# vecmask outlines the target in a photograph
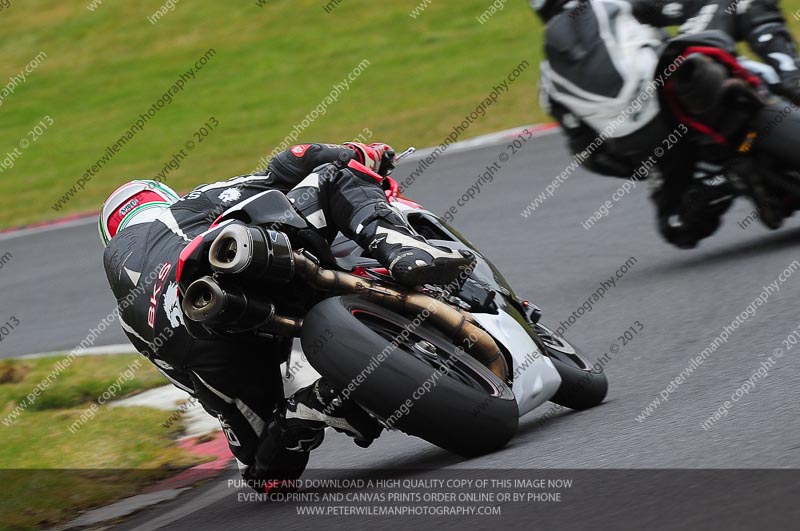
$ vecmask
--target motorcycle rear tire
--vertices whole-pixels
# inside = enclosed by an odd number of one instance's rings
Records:
[[[420,318],[412,320],[355,295],[327,298],[315,306],[306,316],[301,336],[301,344],[310,363],[333,387],[349,397],[375,417],[408,434],[419,437],[446,450],[468,457],[489,453],[505,446],[518,428],[518,406],[510,388],[477,360],[459,350],[451,340]]]

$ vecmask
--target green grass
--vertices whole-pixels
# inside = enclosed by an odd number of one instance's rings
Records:
[[[47,114],[55,124],[22,154],[12,169],[0,172],[0,226],[16,225],[75,212],[94,210],[117,185],[132,178],[152,178],[211,115],[221,124],[167,181],[178,190],[250,171],[364,58],[371,63],[343,96],[301,134],[306,141],[341,141],[351,139],[368,126],[375,140],[386,140],[400,147],[438,144],[514,66],[526,59],[531,65],[481,120],[470,128],[464,137],[546,119],[536,106],[536,80],[541,47],[539,25],[523,1],[510,2],[483,26],[475,19],[488,7],[486,0],[436,1],[415,20],[408,14],[418,1],[376,3],[363,0],[345,0],[328,15],[319,0],[271,0],[261,9],[253,2],[182,2],[154,26],[145,19],[161,6],[164,0],[107,0],[92,13],[85,8],[89,0],[16,2],[0,16],[0,82],[16,73],[41,50],[49,56],[0,107],[0,160]],[[50,207],[159,96],[210,47],[218,52],[196,78],[91,180],[84,190],[57,214]]]
[[[116,381],[128,367],[132,368],[133,379],[123,378],[119,380],[121,386],[114,399],[122,398],[132,393],[166,384],[164,377],[154,369],[146,359],[137,355],[121,355],[119,356],[83,356],[74,358],[67,368],[48,384],[46,390],[36,398],[33,404],[27,407],[26,411],[72,408],[94,401],[108,389],[109,385]],[[16,404],[21,403],[37,384],[45,380],[54,369],[56,364],[66,358],[66,353],[64,357],[50,357],[19,360],[0,360],[0,415],[3,419]],[[0,457],[0,468],[3,461]]]
[[[82,510],[107,504],[117,499],[131,495],[157,479],[174,474],[173,470],[197,464],[197,458],[174,446],[174,440],[181,428],[179,423],[167,430],[162,424],[167,415],[164,411],[148,408],[112,408],[102,405],[94,417],[72,432],[69,428],[93,402],[138,360],[143,363],[130,374],[115,399],[165,383],[163,378],[145,359],[135,356],[89,356],[78,358],[46,389],[33,406],[28,408],[9,426],[1,425],[2,441],[0,448],[0,479],[10,486],[0,500],[0,529],[37,529],[70,519]],[[0,398],[3,419],[45,377],[62,358],[54,357],[29,360],[5,360],[0,363]]]
[[[392,142],[397,148],[438,144],[514,66],[526,59],[531,65],[500,100],[466,132],[463,138],[517,125],[549,120],[538,106],[536,82],[541,54],[541,26],[523,0],[513,0],[484,24],[475,19],[489,7],[489,0],[435,1],[415,19],[408,15],[419,0],[384,2],[344,0],[328,14],[322,0],[269,0],[260,9],[255,2],[182,1],[155,25],[145,20],[163,4],[163,0],[106,0],[91,13],[86,7],[90,0],[12,1],[12,7],[0,12],[0,86],[42,50],[49,56],[0,107],[0,161],[46,115],[55,122],[40,139],[24,150],[12,168],[0,172],[0,226],[18,225],[70,213],[95,210],[112,189],[131,178],[152,178],[212,115],[221,123],[167,179],[178,191],[250,171],[364,58],[371,64],[346,93],[300,135],[303,141],[340,141],[353,138],[367,126],[374,134],[373,139]],[[56,212],[50,208],[159,96],[210,47],[217,53],[191,83],[112,159],[63,210]],[[800,0],[783,1],[787,14],[800,8]],[[799,21],[789,14],[787,18],[797,34]]]

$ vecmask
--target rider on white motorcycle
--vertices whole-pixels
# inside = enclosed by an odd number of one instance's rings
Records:
[[[310,225],[306,236],[325,245],[340,231],[366,249],[390,271],[397,281],[409,285],[449,283],[475,260],[469,253],[428,245],[388,203],[382,184],[394,167],[395,151],[388,144],[300,144],[274,157],[266,171],[198,187],[182,197],[163,184],[152,181],[132,181],[121,186],[104,202],[98,226],[105,246],[104,264],[110,286],[118,302],[120,324],[137,350],[150,359],[169,380],[198,399],[208,413],[218,417],[244,477],[258,491],[275,487],[271,481],[298,479],[307,464],[310,451],[321,444],[327,425],[352,435],[358,445],[367,446],[380,434],[381,427],[359,407],[336,397],[338,393],[321,379],[284,400],[279,364],[287,359],[292,347],[292,338],[251,334],[225,334],[202,328],[189,332],[179,301],[176,277],[180,255],[198,235],[204,233],[223,212],[267,190],[281,190]]]

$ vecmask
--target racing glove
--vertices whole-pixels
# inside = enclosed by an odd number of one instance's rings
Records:
[[[347,142],[343,144],[356,152],[356,160],[382,176],[388,176],[395,169],[395,151],[390,145],[383,143],[378,143],[366,144],[355,142]]]

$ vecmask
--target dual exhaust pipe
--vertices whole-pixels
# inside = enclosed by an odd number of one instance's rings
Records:
[[[240,224],[231,224],[223,229],[213,242],[208,253],[208,261],[214,273],[234,277],[251,285],[258,285],[265,282],[282,283],[290,281],[294,276],[294,257],[288,237],[284,233]],[[211,276],[204,276],[192,282],[184,295],[182,308],[188,319],[210,325],[235,325],[237,330],[247,330],[275,325],[276,331],[284,332],[287,323],[275,313],[275,306],[265,298],[254,297],[237,282],[222,282]]]
[[[209,262],[215,273],[245,280],[251,285],[288,282],[297,276],[316,289],[341,294],[356,294],[403,315],[412,316],[428,311],[430,323],[457,343],[504,381],[509,381],[510,373],[505,358],[492,337],[475,323],[470,313],[455,308],[425,294],[403,290],[378,280],[367,279],[348,273],[324,269],[313,259],[304,254],[293,251],[287,235],[281,232],[233,223],[218,235],[209,249]],[[267,300],[254,297],[235,283],[220,282],[214,275],[201,277],[190,285],[184,295],[182,309],[189,319],[212,326],[233,326],[239,331],[259,329],[265,332],[298,337],[302,328],[303,319],[277,315],[275,306]]]

